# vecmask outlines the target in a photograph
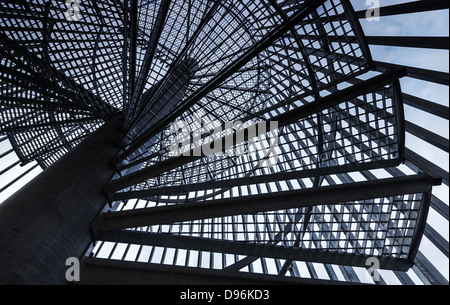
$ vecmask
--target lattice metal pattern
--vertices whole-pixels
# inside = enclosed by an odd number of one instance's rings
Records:
[[[174,138],[169,124],[176,119],[185,121],[193,129],[197,128],[194,113],[219,126],[227,121],[258,121],[272,119],[357,84],[375,73],[362,74],[371,69],[382,73],[402,66],[372,61],[357,19],[364,19],[365,9],[354,14],[347,0],[326,0],[255,54],[254,49],[285,22],[302,10],[309,1],[252,0],[247,2],[194,0],[186,1],[145,0],[127,1],[82,0],[82,21],[69,23],[64,17],[64,1],[1,1],[0,61],[2,134],[7,134],[22,162],[37,160],[42,168],[48,166],[97,128],[109,114],[123,109],[131,128],[129,134],[131,142],[143,136],[147,141],[129,153],[125,163],[117,164],[121,176],[136,173],[171,159],[169,148]],[[448,283],[422,247],[414,258],[417,239],[423,229],[425,240],[448,258],[448,238],[436,231],[433,223],[419,224],[422,218],[418,214],[421,207],[448,221],[448,205],[436,196],[423,193],[409,193],[403,195],[293,209],[211,218],[128,229],[123,231],[167,237],[181,237],[257,245],[274,245],[335,254],[362,255],[361,261],[346,261],[354,267],[343,266],[331,256],[301,261],[261,256],[255,257],[220,251],[164,246],[152,243],[115,242],[103,241],[102,234],[85,255],[129,261],[249,272],[358,282],[358,266],[364,267],[365,258],[372,256],[394,260],[385,268],[396,270],[395,262],[414,259],[413,267],[407,272],[394,271],[394,277],[402,283]],[[112,201],[104,212],[171,206],[190,202],[242,197],[352,183],[356,180],[373,181],[386,176],[399,178],[417,172],[442,177],[448,187],[448,171],[414,153],[415,148],[403,149],[402,99],[411,108],[448,121],[448,107],[401,92],[398,84],[391,84],[331,107],[319,107],[317,112],[279,129],[278,164],[268,168],[258,166],[261,156],[249,154],[236,157],[214,155],[172,167],[110,196],[121,195],[125,200]],[[160,118],[151,111],[160,95],[167,99],[166,90],[174,69],[187,59],[196,61],[187,88],[179,88],[178,93],[183,95],[176,104],[163,105],[158,115],[171,119],[158,124]],[[431,38],[407,37],[366,37],[370,45],[392,45],[417,48],[444,48]],[[424,7],[419,1],[390,6],[381,10],[386,16],[448,8],[448,3],[437,0]],[[448,140],[407,120],[405,131],[448,153]],[[418,83],[425,81],[448,86],[448,73],[408,67],[408,76]],[[157,90],[152,100],[138,99],[139,91]],[[318,169],[317,177],[285,175]],[[17,165],[18,161],[0,171],[1,176]],[[140,190],[153,191],[150,195],[127,192]],[[215,187],[214,182],[225,182],[224,187]],[[263,177],[267,180],[237,180]],[[397,166],[404,156],[406,165]],[[321,267],[326,275],[316,273]],[[6,150],[0,158],[10,155]]]
[[[83,1],[83,20],[75,23],[67,20],[65,16],[66,7],[64,1],[33,1],[21,3],[2,3],[0,21],[2,25],[1,41],[2,45],[2,79],[1,112],[3,123],[1,132],[8,134],[23,164],[36,159],[44,169],[73,147],[88,134],[99,127],[108,116],[121,108],[122,92],[120,85],[122,80],[121,75],[122,48],[120,7],[117,1],[113,5],[100,1]]]
[[[241,215],[137,228],[125,230],[149,236],[145,244],[104,241],[100,238],[88,253],[90,257],[146,263],[215,269],[234,270],[267,274],[281,274],[289,270],[290,275],[303,278],[310,277],[303,272],[306,264],[309,271],[325,269],[333,275],[336,268],[345,274],[354,272],[358,267],[349,268],[344,266],[334,265],[324,253],[356,255],[352,262],[362,267],[368,257],[378,257],[385,260],[394,259],[393,266],[408,259],[411,244],[417,229],[419,211],[422,206],[425,194],[418,193],[353,202],[340,203],[331,205],[320,205],[309,208],[282,210],[246,215]],[[296,251],[312,251],[308,256],[313,263],[296,260],[287,262],[283,259],[262,256],[254,257],[208,250],[199,251],[185,243],[185,247],[171,247],[163,246],[156,241],[148,243],[159,235],[166,236],[184,236],[197,238],[203,240],[208,239],[274,246],[295,247]],[[140,206],[145,206],[144,202],[136,203]]]
[[[396,103],[402,103],[393,97],[394,88],[390,86],[371,93],[363,95],[356,99],[342,103],[335,107],[323,110],[318,114],[314,114],[293,124],[281,128],[275,147],[277,154],[276,163],[270,168],[261,168],[262,151],[251,153],[248,143],[241,149],[244,153],[236,157],[231,157],[225,154],[215,154],[176,168],[160,176],[156,179],[150,179],[144,183],[130,189],[149,189],[153,187],[200,183],[211,180],[219,180],[262,175],[272,173],[303,170],[359,163],[364,163],[370,166],[371,162],[386,160],[394,160],[399,158],[399,131],[396,112]],[[156,164],[161,161],[170,159],[170,153],[146,162],[149,166]],[[166,145],[170,145],[171,141],[177,141],[173,137],[169,137]],[[266,141],[273,145],[274,140],[267,136]],[[164,147],[159,146],[159,151],[164,151]],[[222,135],[228,134],[224,129]],[[274,111],[276,116],[280,112]]]
[[[326,37],[331,33],[341,33],[345,35],[353,33],[352,26],[340,3],[327,1],[313,13],[309,15],[296,27],[294,36],[292,30],[260,53],[203,98],[189,110],[177,119],[184,122],[195,131],[198,127],[195,123],[193,113],[207,122],[217,121],[222,124],[226,121],[240,120],[244,121],[256,117],[268,119],[276,115],[308,103],[314,99],[313,95],[318,94],[318,90],[327,89],[321,94],[328,94],[335,91],[335,85],[367,70],[368,60],[355,40],[350,42],[332,41]],[[128,160],[134,165],[138,164],[140,160],[145,161],[140,168],[159,162],[169,157],[168,148],[174,139],[170,127],[148,141],[146,145],[137,150]],[[204,80],[203,71],[198,70],[194,79],[193,86],[189,88],[186,93],[187,99],[204,85],[215,73],[207,73],[208,77]],[[241,161],[219,160],[220,168],[233,166],[251,161]],[[288,99],[292,103],[283,109],[273,110],[279,105],[284,105],[284,99]],[[324,53],[325,48],[319,47],[326,41],[333,50],[329,49]],[[199,67],[207,66],[212,64],[199,62]],[[197,166],[203,167],[204,161],[198,161]],[[223,64],[219,60],[215,65],[221,68]],[[212,157],[207,164],[211,164],[216,157]],[[205,176],[206,171],[199,169]],[[343,19],[336,19],[337,14]],[[320,17],[321,23],[316,22]],[[221,72],[218,68],[216,73]],[[287,76],[286,70],[290,71]],[[308,53],[303,52],[308,49]],[[343,17],[339,15],[344,13]]]
[[[214,5],[209,1],[195,1],[191,2],[179,1],[172,1],[167,13],[165,25],[162,31],[155,57],[151,64],[150,71],[148,75],[147,88],[163,79],[166,74],[182,60],[187,57],[196,59],[200,68],[197,73],[204,77],[192,82],[200,84],[213,76],[225,66],[247,50],[255,43],[253,30],[249,29],[251,20],[256,20],[255,13],[270,15],[270,8],[265,8],[253,1],[249,1],[245,4],[222,1]],[[156,12],[145,11],[145,7],[139,11],[139,20],[145,17],[151,20],[155,19]],[[264,26],[273,26],[279,18],[274,17],[274,21],[270,20],[264,23]],[[141,131],[132,129],[131,134],[136,135]],[[213,13],[214,18],[207,18],[209,12]],[[130,112],[130,121],[136,115]],[[144,54],[146,49],[141,49],[139,54]],[[130,107],[133,111],[133,103],[138,103],[134,100]],[[262,32],[255,29],[254,31]]]
[[[367,59],[357,44],[326,38],[328,34],[338,32],[344,35],[353,33],[352,27],[348,17],[336,20],[335,15],[343,12],[342,5],[336,1],[330,10],[331,2],[326,2],[323,6],[319,7],[315,13],[305,19],[303,24],[297,25],[296,34],[302,40],[296,40],[290,32],[259,54],[212,91],[187,113],[178,118],[190,124],[192,112],[200,111],[206,121],[219,120],[223,121],[244,120],[261,110],[282,102],[286,99],[297,99],[297,106],[308,102],[305,92],[310,92],[314,89],[329,87],[367,69]],[[229,58],[228,53],[216,46],[226,61],[221,60],[211,61],[210,57],[205,57],[208,62],[199,61],[198,66],[202,68],[197,71],[192,85],[186,93],[186,98],[191,95],[223,68],[225,64],[230,62],[250,47],[244,47],[232,37],[222,35],[221,40],[230,44],[240,46],[239,52],[232,51],[233,57]],[[161,150],[160,146],[154,144],[161,136],[156,136],[146,146],[144,156],[148,151]],[[195,44],[195,52],[189,53],[189,57],[204,59],[204,53],[199,53],[201,45]],[[320,48],[324,39],[335,49],[326,53]],[[323,23],[317,25],[312,19],[319,13]],[[129,160],[134,161],[140,157],[136,153]],[[218,42],[206,40],[205,44],[213,45]],[[303,47],[310,51],[306,54],[302,53]],[[245,38],[246,43],[257,43]],[[260,6],[253,9],[261,11]],[[328,76],[324,77],[324,72],[328,72]],[[231,6],[231,11],[238,9]],[[314,33],[314,39],[309,36]],[[286,70],[291,71],[287,75]]]
[[[319,205],[314,207],[274,211],[243,215],[239,215],[144,227],[131,229],[142,232],[166,234],[252,243],[259,243],[289,247],[296,247],[303,250],[309,249],[381,257],[390,257],[407,258],[415,231],[423,193],[406,195],[353,202],[339,203],[331,205]],[[151,207],[156,202],[147,202],[146,207]],[[117,209],[130,208],[121,204]]]
[[[182,115],[182,119],[195,130],[198,126],[198,116],[206,121],[215,120],[214,128],[229,120],[262,118],[275,120],[283,114],[339,91],[337,85],[348,86],[346,81],[367,71],[370,59],[366,57],[356,38],[349,42],[337,39],[329,41],[329,34],[341,33],[345,37],[355,35],[348,17],[335,18],[345,11],[340,3],[326,2],[307,17],[296,28],[283,36],[228,77]],[[222,180],[281,172],[316,168],[396,159],[400,158],[400,145],[397,109],[402,105],[398,97],[399,87],[392,84],[329,108],[319,106],[317,113],[306,117],[295,123],[284,126],[280,129],[279,158],[275,167],[268,170],[260,167],[258,161],[262,158],[248,153],[238,157],[216,155],[202,158],[172,169],[165,174],[158,173],[129,190],[139,190],[178,185],[196,185],[201,182]],[[256,242],[267,244],[281,244],[286,247],[300,246],[304,249],[316,249],[368,255],[407,258],[415,223],[413,219],[407,228],[387,214],[370,214],[372,218],[367,219],[366,211],[368,202],[344,205],[348,214],[333,205],[226,217],[148,227],[144,231],[233,241]],[[173,159],[168,148],[174,139],[173,131],[167,129],[152,139],[129,158],[130,165],[126,165],[126,174]],[[157,196],[148,201],[137,201],[136,206],[127,201],[115,204],[111,211],[169,205],[215,198],[246,196],[229,188],[211,189],[200,192],[170,196]],[[187,89],[186,100],[207,85],[209,79]],[[317,185],[315,179],[296,179],[297,187],[304,188]],[[386,205],[391,207],[403,199],[391,199],[370,200],[370,206],[385,200]],[[412,209],[417,214],[421,195],[409,199],[414,203]],[[392,232],[401,232],[393,244]],[[193,83],[201,78],[197,69]],[[335,223],[323,219],[331,215]],[[256,194],[264,193],[258,184]],[[255,67],[266,66],[263,70],[255,71]],[[279,186],[266,191],[273,193]],[[291,230],[287,229],[295,217]],[[225,136],[228,131],[223,131],[219,136]],[[357,239],[366,237],[366,242]]]
[[[169,234],[253,243],[265,243],[290,247],[298,247],[302,249],[316,249],[374,256],[381,256],[407,258],[412,238],[415,230],[418,213],[422,198],[422,194],[412,194],[408,195],[330,205],[322,205],[306,208],[273,211],[247,215],[240,215],[161,225],[138,228],[136,230],[153,233]]]

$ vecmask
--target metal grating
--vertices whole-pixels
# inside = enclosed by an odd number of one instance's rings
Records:
[[[205,219],[194,221],[144,227],[134,229],[143,232],[166,234],[254,243],[265,243],[290,247],[297,247],[303,250],[308,249],[326,250],[332,252],[352,253],[376,257],[381,256],[407,258],[416,226],[418,215],[423,194],[411,194],[401,196],[343,203],[331,205],[321,205],[310,208],[304,208],[263,212],[255,214],[242,215]],[[153,204],[148,201],[147,206]]]
[[[127,137],[125,146],[113,162],[118,174],[104,187],[110,201],[92,227],[94,242],[86,253],[86,261],[91,266],[109,265],[108,260],[137,263],[132,268],[144,268],[140,263],[291,276],[293,278],[358,283],[357,268],[366,268],[366,259],[376,256],[400,283],[449,283],[432,257],[419,247],[422,238],[448,258],[448,236],[440,229],[436,232],[436,214],[448,224],[448,206],[439,191],[446,186],[430,188],[441,181],[448,187],[448,165],[424,158],[409,140],[413,135],[448,156],[448,137],[411,120],[411,109],[448,122],[448,106],[403,92],[411,80],[448,86],[448,73],[372,60],[376,46],[448,50],[445,38],[365,36],[358,19],[364,20],[366,10],[353,11],[350,1],[82,1],[82,20],[67,21],[63,1],[1,1],[0,24],[0,133],[7,136],[19,160],[0,170],[0,177],[20,164],[36,161],[42,168],[48,167],[104,123],[113,113],[124,112]],[[261,165],[269,157],[251,151],[251,138],[234,144],[230,149],[241,154],[177,157],[169,149],[178,136],[171,127],[174,121],[183,121],[194,133],[209,124],[190,145],[207,145],[212,127],[223,128],[227,122],[278,122],[276,163],[272,166]],[[408,189],[384,196],[394,191],[388,184],[368,196],[367,190],[348,195],[349,200],[333,201],[319,196],[327,187],[358,187],[358,182],[369,185],[390,177],[394,186],[406,178],[428,176],[419,189]],[[299,200],[289,199],[296,208],[262,208],[255,204],[267,196],[289,196],[298,191],[312,191],[328,203],[300,206]],[[425,7],[420,1],[387,6],[382,9],[382,17],[449,9],[446,1],[432,1]],[[142,214],[153,211],[188,213],[193,204],[205,204],[205,212],[183,222],[146,219]],[[229,215],[208,217],[215,213],[210,206],[230,202]],[[237,203],[255,202],[252,212],[240,212]],[[32,168],[0,189],[0,193],[36,167]],[[222,139],[236,131],[224,130],[215,138]],[[326,270],[326,277],[317,273],[319,266]],[[115,227],[109,232],[105,226],[111,221]],[[352,199],[366,192],[365,199]],[[11,155],[5,150],[0,159]],[[264,134],[268,145],[270,133]]]

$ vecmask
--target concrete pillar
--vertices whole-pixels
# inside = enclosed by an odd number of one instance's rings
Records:
[[[110,162],[120,149],[118,145],[122,137],[122,129],[123,122],[118,114],[110,118],[104,125],[87,137],[81,143],[44,171],[15,194],[0,205],[0,284],[66,284],[65,273],[68,267],[65,263],[68,257],[80,257],[91,242],[90,231],[90,225],[103,207],[106,201],[102,191],[105,185],[113,175],[114,171]]]

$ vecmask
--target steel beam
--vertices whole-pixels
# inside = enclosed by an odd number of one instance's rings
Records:
[[[421,201],[414,230],[414,234],[411,239],[411,242],[407,260],[412,264],[419,250],[419,246],[423,236],[427,221],[428,214],[430,205],[431,193],[431,186],[425,193],[424,191]]]
[[[129,43],[128,39],[129,33],[129,26],[128,22],[129,10],[128,2],[124,2],[123,7],[123,38],[122,61],[122,100],[122,107],[125,113],[127,111],[129,95],[128,88],[128,64],[129,60],[128,55]]]
[[[438,49],[449,50],[449,37],[433,37],[425,36],[421,37],[405,36],[366,36],[368,44],[373,45],[396,46],[401,47],[424,48]]]
[[[387,16],[400,15],[425,12],[438,10],[449,9],[449,2],[446,0],[428,0],[426,1],[414,1],[393,5],[380,7],[380,16]],[[356,12],[357,16],[361,19],[366,18],[366,10],[363,10]]]
[[[77,125],[81,123],[86,123],[101,122],[101,120],[97,118],[91,117],[86,117],[84,118],[55,121],[53,122],[38,123],[36,124],[30,124],[26,122],[20,122],[24,124],[18,124],[4,127],[0,128],[1,131],[7,133],[11,134],[18,133],[31,130],[35,130],[39,128],[50,129],[59,127],[62,125],[66,126],[71,125]]]
[[[424,236],[428,238],[448,259],[449,257],[449,242],[438,232],[430,225],[426,224],[424,232]]]
[[[448,221],[449,221],[449,205],[444,202],[438,198],[436,196],[432,195],[431,200],[431,207],[438,213]]]
[[[365,81],[309,103],[295,109],[272,118],[272,121],[278,122],[278,128],[294,123],[300,119],[319,112],[324,109],[330,108],[337,105],[342,102],[347,101],[366,93],[371,92],[393,82],[406,74],[405,70],[399,70],[386,73]],[[180,156],[167,159],[152,166],[147,167],[112,181],[105,187],[105,191],[109,193],[113,193],[124,188],[143,181],[146,179],[160,175],[162,173],[175,168],[184,164],[198,160],[205,156],[195,156],[192,152],[187,156]],[[268,120],[266,130],[270,130],[270,123]],[[226,144],[225,137],[219,140]]]
[[[370,45],[395,46],[398,47],[425,48],[436,49],[449,50],[449,38],[447,37],[414,36],[365,36],[366,41]],[[354,41],[356,42],[358,37],[352,36],[341,36],[327,35],[327,39],[331,41],[336,41],[344,43],[348,43]],[[308,38],[317,39],[320,37],[316,35],[308,35]]]
[[[384,62],[376,61],[374,63],[376,70],[383,73],[390,70],[406,69],[407,73],[407,76],[413,78],[427,81],[449,86],[450,84],[449,77],[449,73],[431,70],[419,68],[412,67]]]
[[[417,266],[419,270],[423,273],[430,282],[431,284],[436,285],[449,285],[449,282],[442,274],[427,258],[424,254],[419,251],[415,259],[415,266]]]
[[[416,175],[383,179],[372,181],[359,182],[282,192],[206,201],[158,207],[105,213],[98,219],[98,223],[94,226],[94,230],[103,231],[160,224],[167,224],[175,222],[252,213],[285,209],[305,207],[319,205],[351,202],[362,200],[386,197],[404,194],[426,192],[431,185],[440,183],[440,179],[434,179],[426,175]]]
[[[186,59],[186,54],[188,50],[195,42],[199,34],[203,29],[206,24],[210,21],[217,9],[220,5],[221,1],[214,1],[211,7],[206,14],[205,14],[192,35],[186,43],[182,50],[177,55],[163,45],[158,45],[161,47],[166,49],[166,51],[173,53],[173,56],[176,57],[172,62],[168,70],[163,79],[158,82],[152,96],[145,102],[149,104],[157,103],[158,96],[166,93],[163,90],[168,86],[167,82],[171,82],[167,77],[176,73],[175,69],[179,67],[183,64],[181,61]],[[171,1],[166,1],[161,8],[159,13],[167,15],[167,10]],[[131,123],[130,130],[134,129],[136,124],[140,122],[139,118],[136,117]],[[155,24],[156,30],[162,29],[162,25]],[[158,19],[162,21],[162,17]],[[140,106],[145,107],[145,104]],[[153,31],[152,34],[157,32]],[[142,100],[140,103],[142,104]]]
[[[370,256],[359,254],[313,249],[307,249],[296,247],[281,246],[273,244],[268,244],[245,242],[228,241],[226,240],[165,234],[141,232],[137,231],[122,230],[117,231],[95,232],[94,238],[97,240],[133,244],[156,246],[223,253],[243,255],[257,257],[267,257],[279,259],[305,261],[312,262],[365,267],[366,261]],[[404,259],[385,257],[379,257],[381,269],[404,271],[411,267],[411,263]]]
[[[308,72],[308,78],[310,83],[313,88],[314,89],[318,88],[316,79],[315,74],[312,69],[312,64],[310,59],[305,52],[305,47],[303,42],[300,38],[297,31],[296,31],[293,26],[290,30],[291,35],[293,35],[299,49],[299,51],[302,55],[302,56],[306,63],[305,65]],[[274,7],[275,11],[284,19],[282,20],[286,20],[289,18],[288,17],[279,5],[275,0],[267,0],[270,4],[270,5]]]
[[[175,186],[168,186],[143,190],[119,192],[110,195],[111,200],[123,200],[137,198],[143,199],[155,196],[182,194],[187,193],[193,190],[203,190],[225,188],[230,188],[238,186],[278,181],[283,181],[317,176],[321,176],[349,172],[397,166],[403,161],[400,159],[391,159],[364,163],[356,163],[337,166],[333,166],[295,171],[283,172],[265,175],[231,179],[221,180],[212,180],[201,183],[190,184]]]
[[[13,179],[9,181],[8,182],[8,183],[1,188],[0,189],[0,193],[2,192],[11,186],[16,182],[25,176],[40,165],[36,164],[34,165],[19,175]],[[13,167],[13,166],[9,167],[6,169],[8,170]],[[2,170],[1,174],[5,173]],[[16,165],[18,164],[14,163],[15,165]]]
[[[435,115],[444,119],[449,120],[449,108],[443,105],[436,103],[430,101],[422,98],[403,93],[403,98],[404,104],[408,105],[412,107],[416,108],[431,114]]]
[[[137,47],[138,25],[138,0],[130,0],[130,27],[129,31],[130,39],[130,67],[128,89],[128,94],[130,95],[130,99],[132,95],[136,84],[136,79],[137,57]],[[126,117],[128,117],[129,112],[131,104],[130,106],[130,101],[127,102]],[[126,19],[125,22],[129,22]],[[123,5],[129,5],[128,4]],[[123,25],[126,26],[126,24]]]
[[[123,153],[114,161],[118,164],[146,142],[152,137],[165,128],[169,123],[174,121],[175,119],[214,89],[230,76],[244,66],[248,62],[269,46],[302,20],[325,1],[323,0],[311,0],[306,2],[304,6],[283,22],[277,26],[264,37],[256,43],[247,51],[240,56],[236,60],[216,74],[213,78],[191,95],[189,97],[184,104],[162,120],[156,125],[149,129],[131,143],[124,153]]]
[[[413,123],[406,120],[405,125],[405,130],[418,138],[419,138],[432,145],[448,153],[449,151],[449,139],[446,138],[428,130]]]
[[[156,19],[151,32],[146,51],[140,70],[133,89],[133,94],[130,102],[131,104],[131,111],[134,111],[135,113],[130,114],[129,123],[132,124],[132,121],[138,117],[142,108],[146,106],[139,104],[142,102],[141,98],[145,83],[146,82],[155,53],[158,42],[162,32],[169,9],[172,0],[163,0],[160,5]]]
[[[138,113],[136,114],[139,118],[134,124],[132,130],[128,132],[128,137],[132,138],[138,134],[148,126],[151,126],[161,118],[164,117],[171,112],[182,99],[189,85],[190,77],[198,64],[194,59],[186,58],[171,72],[167,74],[165,83],[159,82],[152,87],[140,96],[139,109]]]
[[[118,111],[114,107],[106,103],[96,96],[91,92],[62,73],[56,70],[43,60],[32,54],[26,49],[19,44],[8,37],[4,33],[0,33],[0,41],[6,50],[1,52],[9,59],[22,66],[24,70],[29,71],[32,76],[18,73],[16,70],[12,70],[7,67],[4,67],[23,81],[25,86],[32,79],[31,83],[35,82],[36,88],[44,84],[57,92],[59,92],[67,98],[72,98],[75,94],[75,99],[74,104],[80,103],[79,107],[87,106],[90,111],[99,118],[104,118]],[[19,57],[23,56],[25,60],[30,66],[24,66],[24,60]],[[59,83],[65,84],[63,88]],[[42,93],[46,94],[47,89]]]
[[[449,185],[449,172],[445,170],[408,148],[405,148],[405,160],[406,158],[405,164],[416,172],[419,173],[425,173],[432,177],[439,178],[443,179],[443,184]]]

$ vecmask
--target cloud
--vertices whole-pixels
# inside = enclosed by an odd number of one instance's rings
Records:
[[[448,11],[432,11],[430,12],[417,13],[409,14],[380,17],[380,21],[374,21],[370,22],[364,19],[360,20],[362,26],[366,35],[369,36],[373,35],[380,36],[449,36],[449,15]]]

